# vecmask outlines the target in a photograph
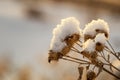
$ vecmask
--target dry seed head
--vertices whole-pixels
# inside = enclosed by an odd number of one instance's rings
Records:
[[[108,32],[107,32],[104,30],[96,29],[95,32],[96,30],[96,35],[100,33],[104,33],[105,37],[108,38],[109,36]]]
[[[108,26],[107,22],[103,21],[105,20],[99,19],[95,21],[94,19],[93,22],[95,28],[94,28],[96,32],[96,34],[100,33],[104,33],[106,38],[110,37],[109,36],[109,24]]]
[[[72,47],[74,44],[75,43],[78,41],[79,41],[80,35],[78,34],[72,34],[71,36],[67,36],[65,39],[66,44],[70,47]]]
[[[81,51],[81,54],[86,57],[89,58],[90,58],[90,53],[87,51]]]
[[[100,51],[98,52],[103,51],[104,47],[104,45],[99,42],[97,42],[96,45],[95,49],[97,50],[95,51]]]
[[[94,71],[90,70],[87,72],[87,80],[95,80],[96,76],[96,73]]]
[[[91,53],[90,54],[90,58],[92,59],[96,59],[98,55],[96,51],[95,51]]]
[[[88,40],[89,39],[94,39],[96,37],[88,34],[85,34],[84,37],[84,42]]]
[[[61,52],[64,47],[69,43],[71,43],[73,45],[74,42],[77,42],[75,41],[79,39],[75,36],[74,35],[74,34],[81,35],[81,30],[79,26],[80,23],[79,22],[76,18],[72,17],[68,17],[70,18],[62,19],[60,24],[56,25],[58,26],[53,30],[53,37],[51,41],[50,50],[53,50],[55,52]],[[69,42],[70,41],[71,42],[65,43],[64,39],[65,41],[66,37],[67,37],[70,36],[74,38],[70,38]]]
[[[70,48],[69,46],[65,46],[60,53],[64,56],[64,54],[65,56],[68,52],[69,54]]]
[[[105,20],[99,19],[97,20],[93,20],[85,26],[85,29],[83,30],[84,40],[85,41],[89,39],[91,39],[95,38],[95,36],[99,33],[104,33],[106,38],[110,37],[109,36],[109,27],[107,23],[108,22],[103,21]]]
[[[49,64],[52,60],[57,61],[58,61],[59,58],[61,58],[61,54],[59,53],[53,52],[51,49],[48,54],[49,54],[48,59]]]
[[[95,47],[96,51],[103,51],[104,47],[105,47],[105,43],[107,39],[104,34],[105,33],[101,33],[97,34],[94,40],[95,40],[96,46]]]

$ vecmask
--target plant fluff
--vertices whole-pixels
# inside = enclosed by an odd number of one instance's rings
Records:
[[[71,61],[79,64],[80,65],[78,68],[79,72],[79,76],[78,80],[82,80],[83,70],[86,69],[86,80],[95,80],[99,74],[103,71],[104,71],[117,78],[120,79],[120,77],[114,74],[113,69],[118,70],[116,71],[120,73],[120,69],[119,69],[112,64],[111,57],[115,57],[116,59],[120,61],[120,58],[118,53],[116,53],[109,41],[109,25],[104,20],[100,19],[96,20],[92,20],[91,22],[86,25],[85,26],[84,30],[82,30],[80,29],[80,25],[79,21],[76,18],[72,17],[68,17],[70,18],[62,19],[60,24],[58,24],[56,28],[53,31],[53,35],[50,46],[49,54],[48,58],[48,62],[54,61],[58,61],[60,59]],[[83,56],[83,59],[70,56],[69,53],[70,51],[74,51],[74,52]],[[98,68],[98,71],[95,71],[95,68]],[[94,66],[93,67],[91,70],[90,66]],[[80,47],[75,47],[75,45],[77,45]],[[110,68],[105,68],[108,67]],[[119,62],[118,64],[120,64]]]

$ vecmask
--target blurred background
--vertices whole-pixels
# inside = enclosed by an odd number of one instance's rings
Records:
[[[78,65],[74,63],[63,61],[61,60],[57,63],[49,64],[47,61],[49,47],[52,36],[52,31],[55,26],[60,23],[61,19],[69,17],[76,17],[80,22],[80,26],[83,30],[86,23],[90,22],[94,19],[104,19],[109,24],[110,28],[110,41],[115,49],[116,51],[120,51],[120,0],[0,0],[0,80],[77,80],[78,76],[78,68],[77,70]],[[98,78],[97,80],[113,80],[115,79],[106,73],[104,71]]]

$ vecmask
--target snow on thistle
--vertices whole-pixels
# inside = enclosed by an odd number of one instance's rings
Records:
[[[85,42],[87,39],[94,39],[97,34],[100,33],[104,33],[106,38],[110,37],[109,36],[109,27],[107,23],[108,22],[103,21],[105,20],[99,19],[97,20],[93,20],[85,26],[85,29],[83,30],[84,38]]]
[[[61,56],[65,55],[69,52],[71,47],[73,46],[75,42],[79,41],[80,36],[81,34],[81,30],[79,26],[80,24],[79,22],[76,18],[72,17],[68,17],[70,18],[63,19],[61,20],[61,24],[58,24],[56,28],[53,30],[53,36],[50,47],[50,51],[49,55],[50,53],[49,58],[49,62],[51,59],[55,60],[58,60],[60,57]],[[53,59],[53,56],[56,56],[55,59]]]
[[[107,39],[108,38],[106,38],[104,33],[100,33],[98,34],[97,34],[95,38],[96,48],[97,51],[103,51],[104,47],[105,47],[105,43]]]
[[[120,61],[120,57],[119,57],[117,52],[115,52],[114,48],[113,48],[108,39],[109,39],[109,28],[108,23],[101,19],[96,20],[92,20],[91,22],[86,25],[82,34],[82,31],[79,26],[81,26],[80,25],[79,21],[76,18],[72,17],[68,17],[70,18],[62,19],[60,24],[58,24],[56,28],[54,28],[53,32],[53,36],[51,41],[49,53],[48,60],[49,62],[53,61],[57,61],[60,59],[61,59],[74,62],[79,64],[80,66],[78,69],[79,71],[79,76],[78,80],[81,80],[82,76],[84,71],[83,70],[84,68],[80,65],[84,65],[88,71],[90,70],[90,72],[89,72],[86,73],[87,77],[87,80],[95,80],[99,74],[103,71],[104,71],[117,78],[118,79],[120,79],[116,74],[112,72],[113,70],[111,69],[114,69],[120,72],[120,69],[119,69],[110,63],[112,62],[110,58],[113,57]],[[77,53],[83,56],[83,58],[82,59],[74,57],[67,53],[71,52],[69,51],[74,51],[72,52]],[[92,71],[90,68],[91,65],[95,67],[93,69],[92,67]],[[104,54],[106,53],[111,53],[109,54]],[[97,72],[96,70],[95,68],[97,68]],[[108,45],[105,44],[107,43]],[[77,44],[77,48],[76,46]],[[84,59],[85,58],[87,59]]]
[[[89,52],[90,53],[95,51],[95,44],[94,40],[90,39],[88,39],[83,45],[83,50]]]

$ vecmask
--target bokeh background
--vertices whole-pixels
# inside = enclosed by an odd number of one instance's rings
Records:
[[[50,64],[47,61],[49,47],[52,36],[52,31],[55,26],[60,23],[61,19],[69,17],[76,17],[80,22],[80,26],[83,30],[85,25],[86,24],[94,19],[103,19],[108,22],[108,23],[110,27],[110,41],[115,49],[115,50],[119,52],[120,50],[120,0],[0,0],[0,80],[77,80],[78,76],[77,64],[65,61],[60,60],[58,63],[54,63]],[[106,73],[104,72],[102,73],[101,73],[97,80],[113,80],[115,79]]]

